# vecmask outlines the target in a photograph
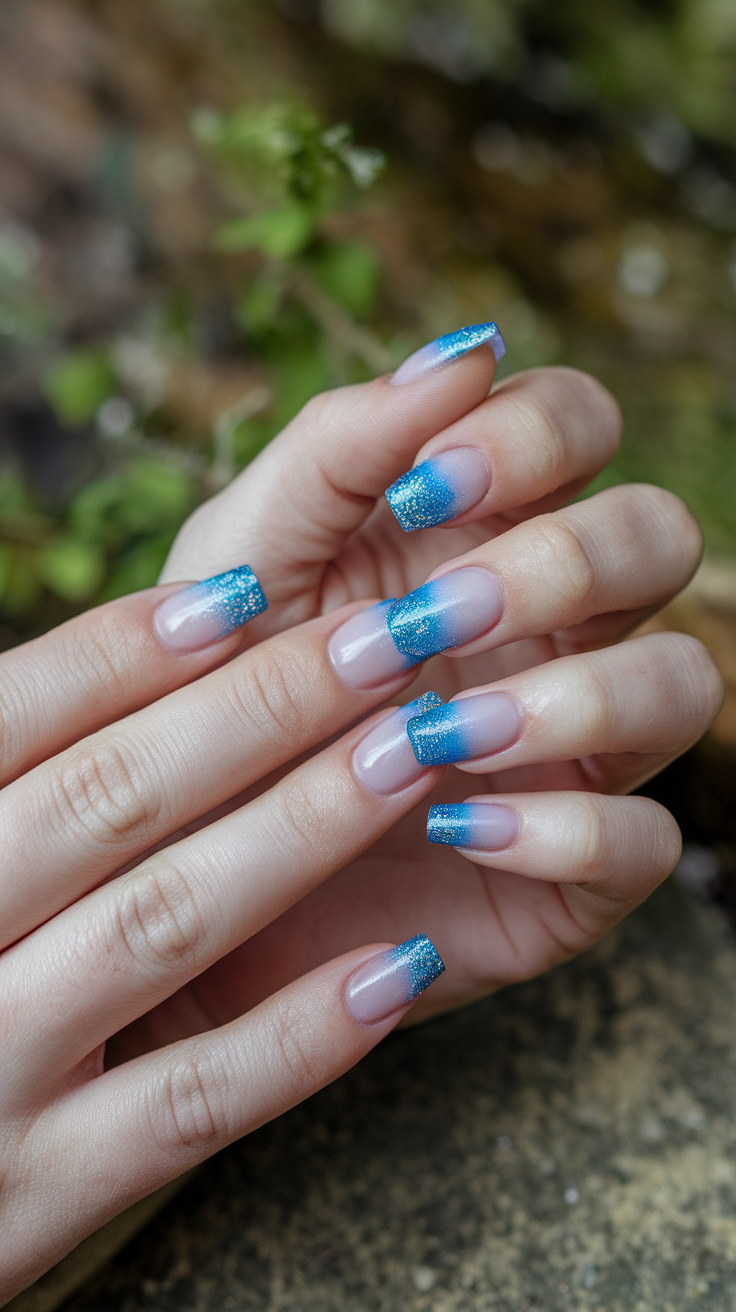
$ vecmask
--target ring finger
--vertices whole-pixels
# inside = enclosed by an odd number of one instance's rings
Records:
[[[426,768],[453,763],[466,772],[489,774],[553,762],[579,762],[579,778],[567,787],[592,787],[617,793],[634,787],[697,741],[717,713],[723,696],[722,681],[707,648],[689,636],[671,633],[644,636],[600,651],[561,658],[485,687],[463,692],[447,704],[430,709],[408,720],[407,732],[418,763]]]

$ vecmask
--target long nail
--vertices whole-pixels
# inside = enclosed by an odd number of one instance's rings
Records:
[[[402,528],[409,532],[443,523],[456,517],[476,504],[487,493],[491,480],[490,469],[485,455],[478,448],[462,447],[444,452],[423,462],[404,474],[385,491],[386,500]]]
[[[420,934],[381,954],[359,967],[347,981],[344,997],[347,1010],[356,1021],[368,1025],[385,1019],[415,999],[444,971],[445,966],[431,941],[426,935]]]
[[[214,643],[242,626],[267,608],[268,603],[256,576],[248,566],[244,565],[190,586],[167,598],[154,612],[153,623],[155,634],[164,647],[179,654],[196,651]]]
[[[506,346],[497,324],[493,321],[465,327],[456,332],[442,336],[416,351],[403,362],[388,381],[395,386],[414,382],[447,365],[468,352],[486,343],[490,344],[497,362],[506,352]]]
[[[434,707],[408,721],[407,734],[418,762],[426,767],[478,759],[507,748],[519,738],[523,724],[523,715],[518,703],[511,697],[502,693],[487,693],[458,698],[445,705]]]
[[[516,813],[506,806],[488,803],[464,803],[432,806],[429,811],[427,826],[427,836],[430,842],[474,850],[490,852],[502,850],[512,844],[518,836],[520,826]]]
[[[433,691],[428,693],[395,710],[371,730],[355,749],[352,760],[353,770],[360,783],[375,795],[386,796],[398,792],[420,777],[424,770],[418,763],[406,733],[407,720],[443,703],[443,699]]]
[[[503,587],[498,577],[483,568],[469,567],[442,575],[396,601],[380,603],[351,618],[334,633],[327,647],[336,674],[351,687],[366,689],[379,686],[397,677],[425,659],[446,649],[459,646],[483,634],[500,619],[504,602]]]

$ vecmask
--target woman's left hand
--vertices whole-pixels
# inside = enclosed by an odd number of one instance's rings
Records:
[[[233,485],[201,508],[179,536],[164,577],[193,576],[248,560],[258,571],[274,605],[245,632],[245,641],[346,601],[405,592],[427,579],[469,579],[486,597],[466,596],[462,633],[444,616],[446,653],[433,659],[406,697],[429,687],[452,701],[453,711],[429,711],[422,728],[425,760],[455,762],[430,799],[442,807],[470,801],[472,809],[432,814],[433,846],[426,844],[426,806],[417,807],[365,854],[216,967],[202,987],[229,998],[233,1014],[303,970],[367,937],[402,937],[417,918],[439,945],[449,969],[412,1012],[411,1021],[538,973],[590,945],[670,872],[679,855],[679,834],[671,816],[646,799],[623,797],[693,743],[706,729],[720,706],[721,680],[705,648],[675,633],[620,641],[687,583],[701,555],[700,532],[680,500],[655,487],[617,487],[566,509],[563,503],[604,465],[616,448],[620,424],[615,402],[594,380],[570,370],[543,369],[516,376],[487,397],[495,362],[483,347],[439,372],[397,388],[383,380],[316,398]],[[469,448],[481,455],[489,474],[475,503],[420,533],[403,533],[379,493],[409,465],[431,471],[438,455]],[[379,653],[384,611],[348,630],[369,652],[358,677],[375,686],[385,674]],[[422,600],[400,603],[410,626],[423,623]],[[477,639],[466,626],[475,606]],[[441,754],[449,733],[455,749]]]

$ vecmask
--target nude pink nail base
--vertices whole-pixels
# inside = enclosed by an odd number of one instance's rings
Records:
[[[407,734],[406,727],[409,720],[435,707],[444,705],[443,699],[435,692],[429,692],[395,710],[372,729],[355,749],[352,762],[354,772],[359,782],[372,793],[381,796],[387,796],[403,789],[424,773],[425,767],[418,763]]]
[[[418,997],[444,971],[445,966],[430,939],[425,934],[420,934],[381,954],[360,966],[347,981],[344,994],[346,1008],[353,1019],[364,1025],[374,1024],[388,1017]]]
[[[199,650],[216,642],[242,626],[267,608],[268,603],[255,574],[247,564],[187,587],[166,599],[154,612],[153,625],[155,634],[161,644],[169,650],[180,654]]]

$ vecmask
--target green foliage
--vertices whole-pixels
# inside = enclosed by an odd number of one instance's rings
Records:
[[[336,241],[325,243],[322,249],[316,251],[312,262],[321,288],[347,311],[359,319],[366,317],[375,303],[380,284],[381,268],[375,249],[365,242],[357,240]]]
[[[93,418],[101,403],[114,393],[116,384],[115,376],[106,351],[99,347],[68,352],[57,359],[47,371],[43,380],[43,389],[61,424],[71,428],[88,422]]]
[[[255,264],[251,261],[235,297],[235,315],[249,350],[260,357],[268,369],[274,398],[269,415],[243,421],[232,434],[236,462],[243,464],[318,390],[351,379],[357,362],[364,361],[373,373],[389,367],[388,353],[375,335],[358,323],[370,316],[379,294],[381,265],[376,251],[363,238],[333,235],[334,219],[355,203],[353,193],[371,185],[384,163],[382,153],[354,146],[351,130],[343,123],[328,127],[316,113],[294,100],[260,108],[242,107],[227,115],[201,109],[193,118],[194,135],[210,152],[226,183],[237,182],[236,195],[245,211],[219,224],[214,235],[215,247],[225,256],[247,251],[257,253]]]

